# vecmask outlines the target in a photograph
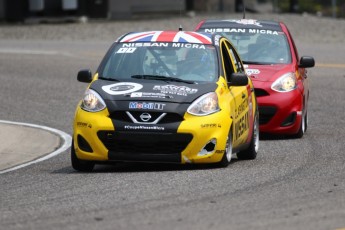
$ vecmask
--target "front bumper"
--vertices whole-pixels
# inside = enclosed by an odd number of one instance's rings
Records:
[[[204,117],[198,117],[186,114],[183,121],[178,126],[177,132],[166,128],[162,131],[144,129],[128,130],[122,130],[116,129],[116,123],[113,118],[109,118],[109,114],[107,110],[95,113],[91,113],[78,108],[75,117],[73,137],[76,155],[79,159],[100,162],[109,161],[120,162],[124,161],[133,162],[159,162],[182,163],[212,163],[220,161],[224,153],[226,141],[232,120],[223,111]]]
[[[299,89],[284,93],[280,93],[272,90],[266,87],[267,83],[259,82],[255,82],[255,90],[257,98],[259,108],[260,126],[260,132],[266,133],[287,134],[296,134],[300,127],[302,121],[302,117],[304,113],[303,99],[303,95]]]

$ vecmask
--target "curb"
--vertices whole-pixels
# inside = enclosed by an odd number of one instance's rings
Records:
[[[27,123],[15,122],[0,120],[0,126],[9,127],[17,133],[17,131],[23,136],[25,136],[25,143],[18,138],[13,138],[10,134],[14,133],[3,132],[6,136],[4,141],[3,139],[3,145],[7,143],[10,147],[10,149],[6,148],[0,148],[0,155],[2,155],[2,161],[9,160],[9,157],[11,157],[12,162],[8,163],[5,168],[1,169],[0,167],[0,174],[3,174],[12,171],[37,163],[51,158],[63,152],[68,149],[71,145],[72,137],[68,134],[62,131],[53,128]],[[28,147],[24,145],[32,142],[31,141],[35,141],[35,135],[31,134],[36,131],[40,133],[41,137],[43,135],[50,140],[49,146],[45,146],[44,148],[39,151],[34,147],[34,143]],[[20,163],[20,158],[24,155],[28,158],[25,162]],[[16,145],[12,147],[10,145],[13,141]],[[14,162],[13,163],[13,158],[19,160]],[[56,143],[57,137],[59,140],[57,145]],[[28,156],[27,152],[31,152],[30,156]],[[13,151],[13,149],[17,149],[17,152]],[[34,142],[38,145],[40,143]],[[25,148],[25,151],[22,150]],[[5,129],[1,129],[2,131]]]

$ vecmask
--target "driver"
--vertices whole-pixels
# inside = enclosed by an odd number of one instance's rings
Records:
[[[252,61],[256,61],[260,62],[263,61],[267,61],[275,63],[281,63],[285,61],[286,61],[286,50],[284,46],[280,45],[280,41],[277,39],[281,38],[277,36],[273,37],[272,35],[261,35],[259,36],[258,36],[255,44],[253,44],[249,45],[249,54],[251,58]]]
[[[203,49],[190,49],[186,55],[186,56],[185,60],[180,62],[179,69],[178,68],[179,75],[196,75],[190,77],[197,78],[199,78],[193,80],[209,81],[213,80],[215,76],[215,64],[214,59],[212,55],[212,53],[207,50]]]

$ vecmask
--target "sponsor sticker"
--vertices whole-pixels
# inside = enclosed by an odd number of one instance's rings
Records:
[[[241,33],[258,34],[262,34],[275,35],[279,35],[279,32],[273,30],[261,29],[256,29],[238,28],[206,28],[204,31],[207,33],[217,33],[221,32],[230,33]]]
[[[245,112],[248,107],[248,101],[246,98],[237,108],[236,110],[235,108],[235,118],[237,118],[244,112]]]
[[[199,44],[182,43],[172,43],[172,47],[183,48],[181,47],[186,48],[201,49],[206,49],[205,45]]]
[[[92,128],[92,125],[88,123],[82,122],[77,122],[77,126],[80,127],[87,128],[85,127]]]
[[[129,102],[129,109],[134,109],[151,110],[163,110],[166,104],[160,103],[155,103],[151,102],[147,103],[148,102]]]
[[[165,43],[151,42],[145,42],[141,43],[137,42],[139,43],[124,43],[123,42],[122,47],[126,48],[137,47],[169,47],[169,43]]]
[[[164,94],[168,94],[179,95],[186,96],[190,94],[194,94],[197,93],[198,89],[190,88],[186,86],[167,85],[166,85],[157,85],[153,87],[153,90],[155,90],[159,91]]]
[[[260,74],[260,70],[258,69],[245,69],[246,74],[249,75],[256,74]]]
[[[210,124],[201,124],[201,128],[218,128],[216,127],[221,128],[221,124],[212,123]]]
[[[132,53],[139,47],[168,47],[179,48],[198,49],[206,49],[206,46],[202,44],[182,43],[173,42],[175,43],[165,42],[166,43],[153,42],[145,42],[143,43],[123,43],[121,48],[116,52],[119,53]]]
[[[218,154],[224,154],[225,152],[225,150],[216,150],[215,153]]]
[[[220,42],[219,43],[221,36],[220,35],[216,35],[214,41],[215,45],[218,46],[219,46]]]
[[[236,140],[240,138],[249,128],[249,114],[247,111],[235,124],[235,134],[234,139]]]
[[[126,125],[125,124],[124,129],[129,130],[149,130],[164,131],[165,129],[164,127],[158,126],[152,126],[136,125]]]
[[[102,90],[111,95],[119,95],[131,93],[139,90],[143,88],[143,85],[137,83],[129,82],[121,82],[119,83],[112,84],[110,85],[102,86]]]
[[[158,93],[142,92],[134,92],[132,93],[131,93],[130,97],[135,98],[143,98],[141,97],[148,98],[173,98],[172,96],[164,94],[165,93]]]
[[[240,20],[225,20],[223,21],[228,21],[238,23],[236,24],[250,25],[254,25],[259,27],[263,27],[262,26],[257,20],[249,19],[242,19]]]

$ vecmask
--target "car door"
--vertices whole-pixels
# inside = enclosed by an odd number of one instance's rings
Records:
[[[239,146],[244,143],[245,143],[249,134],[249,102],[249,98],[250,92],[247,86],[231,86],[230,84],[229,90],[234,99],[234,104],[229,106],[232,106],[233,112],[233,141],[234,147]],[[223,59],[224,63],[228,63],[225,68],[226,76],[228,82],[232,82],[231,81],[230,77],[232,73],[237,73],[239,72],[244,73],[244,68],[240,59],[236,51],[230,43],[226,39],[221,44]]]

